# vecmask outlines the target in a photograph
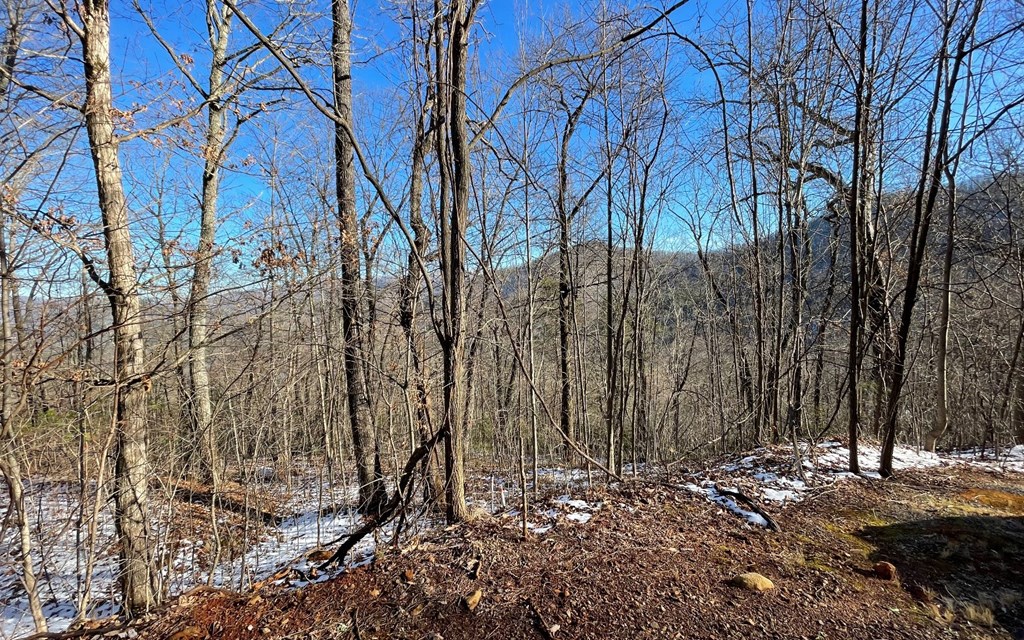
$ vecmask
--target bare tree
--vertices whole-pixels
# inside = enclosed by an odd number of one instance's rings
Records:
[[[893,383],[886,399],[884,433],[880,470],[883,477],[893,474],[893,453],[897,434],[900,404],[907,373],[907,352],[932,220],[944,180],[955,176],[958,158],[968,150],[978,134],[956,140],[956,131],[969,125],[961,118],[958,128],[958,93],[963,83],[971,81],[973,56],[977,47],[978,29],[984,6],[980,0],[970,3],[965,0],[948,7],[940,17],[941,33],[933,64],[934,81],[922,147],[922,156],[917,184],[914,193],[913,216],[907,262],[907,281],[903,298],[895,352],[893,356]],[[1024,103],[1024,98],[1018,97],[1005,102],[996,112],[977,125],[981,131],[988,129],[1007,113]],[[998,42],[1008,32],[997,31],[995,35],[984,38],[987,44]]]
[[[351,41],[352,23],[348,0],[332,0],[332,33],[331,48],[333,75],[334,105],[338,118],[335,128],[335,162],[341,268],[342,323],[345,340],[344,358],[349,417],[360,487],[360,509],[369,514],[380,510],[387,497],[380,469],[376,440],[370,420],[369,398],[365,385],[364,365],[365,357],[361,306],[362,302],[358,214],[356,208],[354,153],[349,135],[353,121],[351,63]]]
[[[84,113],[102,220],[108,275],[106,279],[87,261],[88,273],[106,294],[112,316],[115,354],[114,387],[114,417],[116,432],[116,455],[114,499],[116,528],[120,543],[120,575],[124,609],[131,615],[142,613],[157,604],[158,596],[154,580],[154,561],[149,519],[149,463],[147,450],[145,402],[151,383],[146,369],[140,299],[128,207],[125,195],[119,157],[119,143],[114,130],[115,107],[113,103],[110,52],[110,13],[108,0],[89,0],[78,5],[78,22],[60,6],[53,8],[65,25],[81,41],[85,94]]]

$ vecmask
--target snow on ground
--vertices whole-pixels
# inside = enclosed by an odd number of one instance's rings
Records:
[[[514,526],[520,526],[522,489],[517,479],[510,479],[497,474],[479,476],[473,479],[485,489],[480,498],[467,497],[467,503],[472,507],[496,516],[514,521]],[[586,524],[602,506],[601,502],[591,503],[573,498],[567,493],[542,504],[537,504],[530,498],[530,519],[527,524],[529,530],[536,535],[544,535],[553,529],[560,520],[575,524]],[[588,489],[601,475],[583,468],[569,469],[556,467],[540,466],[537,470],[538,485],[543,493],[554,490],[570,492]],[[531,468],[526,469],[526,487],[531,493],[534,488]]]
[[[278,513],[292,513],[276,526],[242,532],[224,515],[217,523],[222,536],[242,537],[243,552],[232,558],[223,557],[210,569],[213,550],[204,548],[206,535],[183,536],[167,525],[175,520],[180,503],[169,499],[157,500],[155,535],[160,540],[163,589],[173,595],[202,584],[240,589],[269,578],[288,566],[296,570],[292,586],[328,579],[330,574],[318,574],[306,553],[319,546],[333,546],[359,522],[356,513],[330,506],[353,504],[356,490],[342,482],[331,485],[311,469],[281,483],[271,469],[260,492],[276,501]],[[35,566],[41,580],[40,593],[51,632],[63,630],[76,618],[85,586],[83,579],[88,547],[96,550],[89,593],[88,617],[105,617],[117,613],[115,533],[108,504],[98,512],[95,541],[90,546],[86,529],[92,518],[91,508],[84,512],[83,527],[75,526],[79,518],[79,490],[76,484],[44,481],[26,483],[26,500],[32,522]],[[847,472],[849,451],[838,442],[825,442],[813,447],[801,443],[802,475],[795,466],[791,448],[759,449],[738,460],[689,476],[681,487],[703,497],[754,526],[768,526],[763,516],[744,508],[719,489],[736,486],[747,495],[777,508],[803,500],[808,494],[840,481],[878,479],[879,448],[862,444],[858,451],[863,472],[858,476]],[[555,527],[585,525],[605,505],[574,497],[572,493],[586,487],[594,477],[584,469],[539,468],[542,485],[565,493],[536,504],[531,500],[528,528],[536,535],[544,535]],[[21,583],[15,534],[3,505],[0,514],[0,548],[0,639],[31,634],[34,629]],[[986,471],[1024,473],[1024,444],[995,454],[974,450],[935,454],[898,446],[893,454],[895,470],[965,466]],[[473,506],[518,524],[520,490],[517,483],[495,476],[484,476],[480,498],[472,501]],[[375,537],[367,537],[350,554],[350,563],[367,563],[375,550]],[[379,533],[381,540],[391,539],[393,528]],[[429,526],[429,522],[416,520],[415,526]],[[640,467],[637,472],[657,471]]]
[[[575,488],[585,487],[604,478],[604,473],[596,469],[576,468],[570,469],[554,466],[539,466],[537,472],[539,489],[560,488],[569,491]],[[504,495],[504,499],[511,503],[516,502],[520,489],[518,478],[518,470],[505,476],[498,472],[472,478],[483,486],[492,499]],[[534,487],[532,467],[527,466],[526,471],[526,488],[532,490]],[[624,475],[631,474],[631,465],[625,465]],[[642,470],[644,466],[640,465],[638,470]]]
[[[694,493],[702,494],[711,501],[723,507],[738,516],[744,519],[751,525],[767,527],[769,523],[761,515],[741,508],[733,498],[721,494],[713,481],[709,480],[704,480],[701,486],[691,483],[684,486],[684,488]]]
[[[182,504],[155,492],[155,534],[159,541],[158,559],[163,591],[173,595],[203,584],[240,590],[291,565],[307,575],[314,564],[301,557],[313,548],[334,542],[356,526],[359,516],[345,508],[332,512],[331,506],[353,504],[356,491],[345,485],[328,486],[314,472],[290,479],[290,489],[285,482],[264,485],[260,491],[277,499],[277,513],[291,514],[274,527],[262,527],[251,521],[247,531],[225,513],[218,518],[218,530],[223,539],[234,538],[243,551],[230,558],[227,550],[222,551],[218,562],[210,569],[215,550],[206,548],[206,535],[185,536],[167,524],[182,519]],[[86,617],[103,618],[117,613],[117,564],[113,518],[108,504],[97,513],[95,543],[89,544],[87,527],[92,520],[92,505],[85,510],[82,527],[76,527],[79,516],[79,487],[69,482],[26,482],[26,502],[32,526],[34,565],[40,582],[39,590],[50,632],[65,630],[79,614],[89,547],[95,550]],[[7,505],[0,506],[0,523],[9,522],[5,530],[0,524],[0,638],[21,637],[35,631],[20,578],[21,568],[13,521],[6,521]],[[373,554],[374,537],[367,537],[349,554],[352,561],[358,563]]]
[[[573,497],[568,494],[564,494],[547,500],[539,504],[530,504],[531,510],[528,518],[527,527],[533,534],[541,536],[549,532],[561,523],[582,524],[587,524],[596,512],[600,511],[605,505],[601,502],[590,502]],[[512,521],[517,527],[521,521],[522,513],[520,509],[514,508],[498,513],[499,517]]]
[[[906,469],[965,466],[986,471],[1011,472],[1024,473],[1024,445],[1018,445],[1012,448],[1002,450],[997,454],[990,450],[971,449],[949,453],[934,453],[903,446],[895,446],[893,456],[893,468],[897,471]],[[815,454],[819,469],[835,472],[845,472],[848,464],[849,450],[836,442],[827,442],[820,445],[810,453]],[[858,449],[858,456],[861,468],[866,470],[860,474],[869,477],[879,477],[876,470],[880,464],[881,453],[879,448],[871,445],[861,445]]]
[[[800,444],[802,474],[797,470],[792,449],[787,447],[774,449],[760,448],[738,461],[724,464],[709,470],[688,475],[692,481],[682,486],[687,490],[700,494],[755,526],[769,526],[763,517],[740,506],[734,498],[720,492],[719,487],[722,483],[739,484],[750,497],[778,506],[801,501],[811,492],[824,488],[838,481],[854,479],[869,480],[882,478],[877,471],[880,464],[881,453],[879,448],[869,444],[861,444],[857,451],[862,472],[858,475],[848,472],[849,450],[837,442],[825,442],[812,447],[805,443]],[[967,467],[993,472],[1024,473],[1024,445],[1019,445],[995,455],[992,451],[970,450],[938,454],[898,445],[894,450],[893,467],[895,471],[913,469]]]
[[[580,510],[587,510],[592,508],[590,504],[583,500],[573,499],[568,495],[563,495],[558,497],[553,501],[557,504],[562,505],[566,508]]]

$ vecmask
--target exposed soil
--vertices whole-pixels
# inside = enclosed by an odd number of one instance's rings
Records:
[[[399,550],[385,551],[370,565],[300,589],[271,584],[246,595],[204,589],[184,596],[138,628],[144,638],[359,638],[505,639],[510,638],[1024,638],[1024,476],[945,468],[904,472],[889,481],[845,480],[784,509],[768,506],[782,532],[752,527],[699,496],[676,486],[677,478],[631,482],[618,489],[580,492],[580,497],[604,504],[586,525],[562,521],[548,534],[522,541],[516,518],[483,517],[468,525],[435,530]],[[761,594],[728,585],[734,576],[753,570],[773,580],[776,588]],[[878,578],[873,566],[882,560],[893,564],[900,577],[892,582]],[[465,600],[479,590],[480,602],[470,611]]]

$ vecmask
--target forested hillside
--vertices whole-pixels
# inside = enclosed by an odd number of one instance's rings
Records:
[[[147,633],[178,638],[307,633],[314,637],[448,637],[508,624],[507,637],[601,637],[703,637],[703,614],[724,638],[741,631],[709,611],[769,554],[782,581],[816,580],[821,566],[847,563],[810,596],[832,613],[825,637],[867,637],[891,622],[892,638],[1024,631],[1024,590],[1003,567],[1021,559],[1024,480],[1024,7],[1019,0],[764,0],[668,3],[448,0],[75,0],[0,0],[0,474],[0,637],[50,633]],[[677,574],[658,575],[627,626],[600,622],[626,605],[594,585],[669,560],[652,554],[663,524],[710,538],[666,543],[692,567],[715,561],[690,599]],[[417,591],[428,622],[386,622],[418,604],[379,581],[378,566],[413,572],[398,583],[420,587],[431,558],[496,566],[486,589],[445,573],[446,596]],[[296,588],[323,583],[322,608],[344,589],[344,612],[287,625],[279,608],[222,612],[202,598],[232,592],[296,607]],[[623,544],[632,551],[616,565],[574,565],[590,608],[548,607],[555,566]],[[766,636],[806,635],[803,604],[748,600],[743,615]],[[957,540],[988,530],[1005,555],[914,546],[955,529]],[[855,591],[865,608],[923,606],[921,625],[876,612],[858,620],[828,586]],[[515,577],[524,587],[464,628],[444,622],[453,610],[465,617]],[[645,609],[674,588],[686,614]],[[271,618],[278,627],[229,627],[234,616]],[[953,578],[928,563],[931,556],[970,567]],[[852,545],[844,560],[806,558],[838,545]],[[726,559],[724,536],[753,546]],[[392,564],[416,548],[433,548],[408,566]],[[862,583],[856,572],[904,589]],[[377,621],[360,631],[358,611]]]

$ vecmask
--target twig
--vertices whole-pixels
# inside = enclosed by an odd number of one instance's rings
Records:
[[[352,614],[352,629],[355,640],[361,640],[361,635],[359,629],[357,614],[357,610],[353,609]]]

